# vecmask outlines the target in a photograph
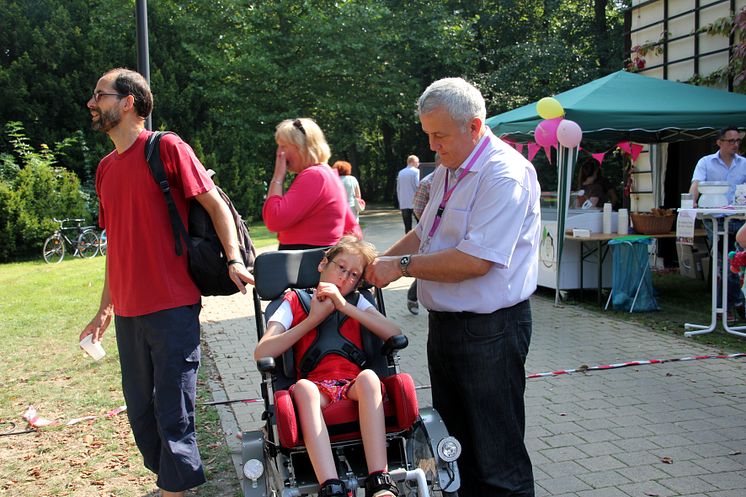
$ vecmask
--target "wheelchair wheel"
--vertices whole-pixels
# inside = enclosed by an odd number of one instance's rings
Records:
[[[97,234],[92,230],[88,230],[82,232],[78,238],[77,243],[77,250],[81,257],[86,258],[92,258],[97,255],[99,247],[99,239]]]
[[[60,262],[63,260],[65,252],[64,243],[62,238],[58,233],[47,238],[44,244],[43,251],[43,256],[46,263],[51,264],[55,264]]]

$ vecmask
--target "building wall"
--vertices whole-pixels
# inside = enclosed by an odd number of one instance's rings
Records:
[[[664,32],[668,32],[668,41],[660,51],[647,53],[644,57],[646,64],[641,73],[658,78],[679,81],[686,81],[696,75],[705,76],[727,65],[729,41],[728,36],[713,36],[706,33],[694,33],[699,29],[719,19],[730,15],[731,3],[735,4],[735,12],[746,7],[746,0],[632,0],[630,27],[630,46],[643,45],[661,40]],[[719,85],[726,89],[727,82]],[[667,7],[669,16],[664,17]]]
[[[657,78],[686,82],[696,75],[704,77],[726,66],[728,62],[730,39],[726,36],[716,36],[695,32],[719,19],[730,15],[732,4],[737,12],[746,6],[746,0],[633,0],[629,18],[630,34],[630,47],[647,44],[661,40],[665,31],[668,31],[668,42],[656,50],[652,50],[644,55],[645,67],[638,73]],[[669,191],[668,199],[663,195],[654,200],[649,146],[647,146],[634,165],[637,172],[634,177],[630,208],[634,211],[648,211],[652,208],[664,204],[670,207],[678,207],[678,199]],[[676,164],[668,163],[667,174],[683,175],[677,183],[667,179],[663,182],[671,187],[675,183],[685,192],[688,188],[688,180],[684,175],[689,177],[699,156],[695,157],[680,153],[678,148],[684,144],[671,144],[671,155]],[[696,148],[704,150],[712,148],[707,140],[699,140]],[[712,85],[728,91],[728,81]]]

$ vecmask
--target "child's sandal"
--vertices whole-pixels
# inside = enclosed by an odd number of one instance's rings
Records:
[[[319,497],[347,497],[348,495],[346,487],[343,481],[336,479],[329,479],[322,484],[319,493]]]
[[[380,471],[369,474],[365,482],[366,497],[396,497],[399,495],[398,488],[391,478],[388,472]]]

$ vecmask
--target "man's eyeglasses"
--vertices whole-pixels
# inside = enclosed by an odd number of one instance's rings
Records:
[[[333,263],[337,268],[340,273],[347,279],[353,281],[357,281],[360,276],[356,271],[351,271],[333,260],[329,260],[328,262]]]
[[[116,96],[122,98],[128,96],[128,95],[117,93],[116,93],[94,92],[92,96],[92,97],[96,103],[99,103],[100,99],[104,96]]]
[[[742,141],[742,139],[738,138],[736,139],[721,139],[720,141],[733,145],[734,144],[740,144]]]
[[[295,119],[293,122],[293,126],[299,130],[305,137],[306,133],[306,132],[304,128],[300,119]]]

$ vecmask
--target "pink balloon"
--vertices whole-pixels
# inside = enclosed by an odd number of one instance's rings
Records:
[[[568,148],[573,148],[578,146],[582,139],[582,131],[579,125],[573,121],[565,119],[559,124],[557,131],[557,138],[560,144]]]
[[[560,117],[556,118],[544,120],[537,125],[534,136],[535,142],[543,147],[556,146],[557,144],[557,129],[563,118]]]

